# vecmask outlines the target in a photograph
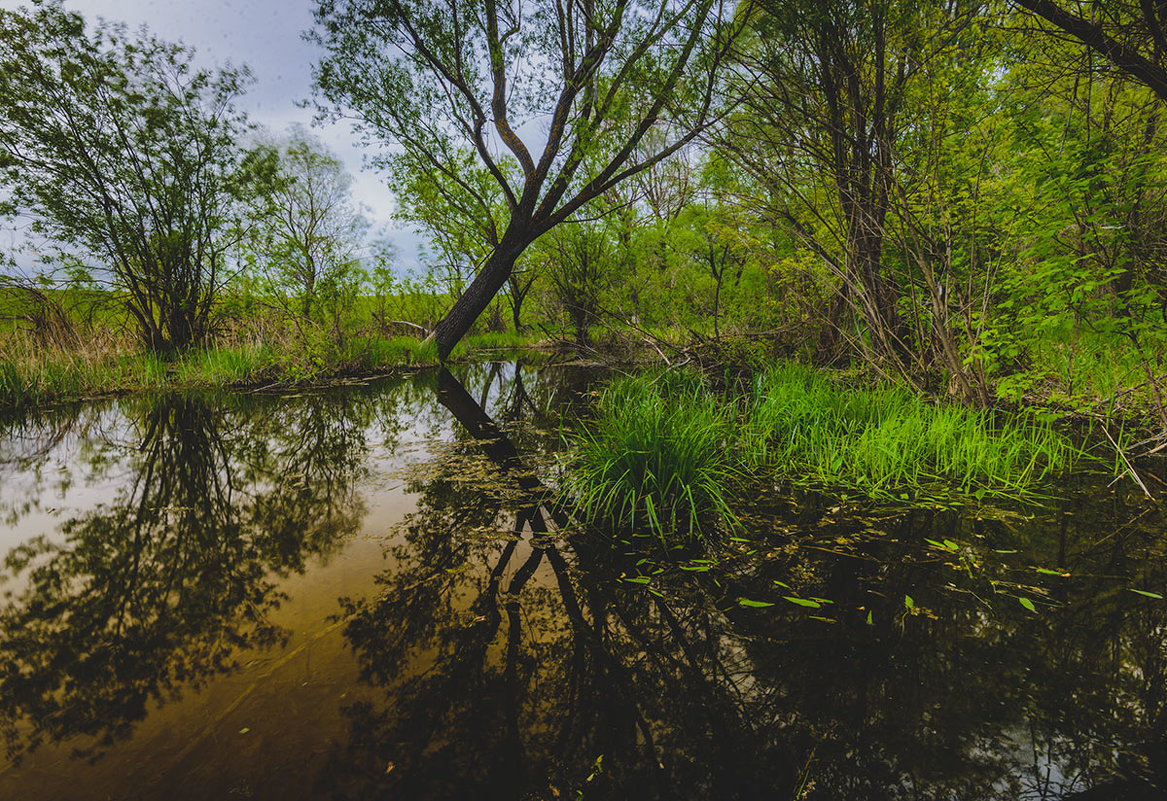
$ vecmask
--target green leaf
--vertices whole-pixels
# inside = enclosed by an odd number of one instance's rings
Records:
[[[914,599],[910,596],[905,595],[904,600],[904,604],[906,608],[911,609],[915,609],[915,604]]]
[[[1128,588],[1128,591],[1147,597],[1160,600],[1164,599],[1164,596],[1160,594],[1148,591],[1131,588]]]
[[[1029,611],[1036,613],[1036,609],[1034,604],[1029,598],[1023,597],[1018,598],[1020,604]]]
[[[633,577],[624,578],[623,581],[630,583],[642,584],[646,584],[650,582],[650,578],[647,576],[639,576]]]
[[[811,608],[820,608],[821,604],[815,601],[791,596],[783,596],[785,600],[800,606]]]
[[[740,596],[737,601],[740,606],[746,607],[757,608],[773,606],[773,602],[767,602],[748,599]]]

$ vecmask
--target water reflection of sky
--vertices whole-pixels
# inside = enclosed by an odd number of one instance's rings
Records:
[[[418,798],[788,798],[1067,798],[1092,786],[1111,797],[1148,797],[1163,771],[1167,654],[1164,603],[1130,590],[1164,590],[1163,514],[1088,483],[1043,508],[910,510],[851,503],[811,493],[760,493],[739,539],[666,554],[654,542],[572,527],[526,468],[547,462],[559,443],[558,416],[579,403],[593,375],[482,364],[453,380],[429,375],[282,396],[128,397],[12,424],[0,440],[0,533],[10,594],[0,610],[0,727],[14,758],[0,773],[0,797],[67,798],[82,784],[91,797]]]

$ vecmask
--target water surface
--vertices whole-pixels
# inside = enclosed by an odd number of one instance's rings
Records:
[[[579,529],[551,502],[562,426],[587,406],[595,370],[497,364],[285,395],[193,394],[142,396],[53,411],[0,423],[0,732],[8,749],[0,775],[0,799],[295,799],[612,798],[1013,799],[1160,798],[1167,772],[1167,600],[1163,509],[1088,475],[1065,481],[1044,506],[897,509],[774,487],[748,487],[756,502],[739,530],[703,548],[664,550],[655,541]]]

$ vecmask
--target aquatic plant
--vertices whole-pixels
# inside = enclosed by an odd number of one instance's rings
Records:
[[[905,389],[888,386],[877,388],[847,388],[832,383],[822,373],[794,364],[782,364],[756,379],[746,450],[755,465],[771,467],[776,473],[804,482],[852,486],[871,496],[901,495],[927,489],[949,489],[965,495],[1024,495],[1053,473],[1070,466],[1080,451],[1050,425],[1029,412],[1008,415],[954,405],[933,404]]]
[[[756,380],[748,429],[743,434],[745,453],[752,464],[802,483],[849,486],[875,497],[948,490],[967,495],[1026,495],[1051,474],[1068,467],[1080,453],[1066,437],[1031,413],[1001,414],[959,406],[930,403],[910,391],[896,387],[849,388],[836,385],[819,372],[794,364],[775,366]]]
[[[1082,452],[1048,422],[1027,413],[1005,414],[929,402],[898,387],[852,388],[837,385],[819,372],[793,364],[781,364],[759,376],[749,397],[724,397],[710,389],[695,372],[652,373],[618,379],[598,395],[594,419],[581,424],[571,438],[565,489],[587,519],[654,533],[694,536],[735,520],[731,505],[736,488],[751,482],[785,481],[821,489],[843,489],[871,497],[904,500],[945,496],[1033,496],[1052,474],[1068,469]]]
[[[731,447],[736,419],[732,407],[718,401],[695,373],[672,372],[625,377],[612,382],[598,397],[595,420],[573,435],[567,468],[567,489],[585,517],[625,528],[647,530],[663,538],[676,533],[691,538],[734,520],[729,504],[730,488],[739,469]]]

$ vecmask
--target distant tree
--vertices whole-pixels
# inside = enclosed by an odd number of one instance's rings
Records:
[[[66,11],[58,0],[38,0],[32,9],[0,10],[0,177],[8,196],[3,211],[32,215],[35,228],[62,254],[86,253],[126,296],[126,305],[147,347],[159,352],[185,348],[204,339],[213,299],[223,280],[233,202],[241,184],[237,141],[246,123],[232,105],[249,76],[245,69],[196,69],[191,49],[161,41],[145,32],[130,36],[124,26],[103,22],[88,31],[81,15]]]
[[[338,157],[300,126],[292,126],[283,141],[262,143],[255,155],[258,163],[271,163],[262,192],[257,193],[252,233],[255,247],[270,277],[295,291],[303,317],[311,319],[321,282],[328,282],[352,264],[368,223],[353,205],[351,191],[352,178]]]
[[[726,54],[742,28],[749,6],[724,0],[640,0],[504,3],[493,0],[319,0],[314,38],[328,53],[316,69],[316,82],[332,113],[353,117],[368,139],[400,147],[373,158],[386,165],[407,158],[430,179],[436,193],[466,197],[478,210],[467,221],[487,220],[494,236],[489,254],[475,278],[433,332],[443,359],[510,278],[517,259],[530,244],[612,187],[682,149],[716,118]],[[462,175],[468,154],[485,170],[504,196],[504,212],[495,212],[490,198]],[[538,150],[527,146],[537,135],[543,144]],[[506,159],[518,165],[511,175],[506,168]]]
[[[570,320],[577,344],[584,346],[589,345],[589,328],[599,320],[600,298],[611,263],[611,242],[608,232],[601,226],[593,223],[562,226],[548,233],[535,247],[536,258],[541,257],[541,270],[549,281],[554,298]]]

